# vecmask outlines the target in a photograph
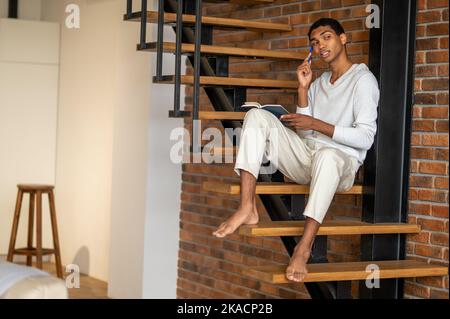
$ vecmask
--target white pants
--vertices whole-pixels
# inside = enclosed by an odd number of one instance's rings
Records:
[[[239,176],[241,169],[247,171],[257,178],[265,155],[273,167],[281,171],[285,176],[299,184],[310,184],[310,192],[307,204],[304,211],[304,215],[322,223],[336,191],[346,191],[352,187],[359,164],[356,157],[349,156],[340,150],[318,142],[302,138],[294,131],[286,127],[271,113],[260,109],[251,109],[245,116],[240,138],[239,150],[236,158],[235,171]],[[264,173],[264,168],[260,173]],[[275,172],[271,169],[270,173]]]

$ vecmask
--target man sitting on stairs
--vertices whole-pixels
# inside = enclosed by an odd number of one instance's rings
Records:
[[[213,235],[220,238],[232,233],[242,224],[257,224],[259,219],[256,207],[255,189],[264,154],[288,178],[300,184],[310,184],[309,198],[303,214],[306,218],[303,236],[297,245],[286,271],[286,279],[297,282],[303,281],[307,273],[307,265],[315,237],[330,205],[336,191],[346,191],[353,186],[356,172],[363,163],[367,152],[372,146],[377,127],[376,123],[379,92],[377,80],[365,64],[353,64],[346,52],[347,37],[340,23],[334,19],[322,18],[311,25],[308,35],[313,52],[329,65],[330,71],[325,72],[313,82],[310,61],[311,52],[297,70],[299,84],[297,113],[282,116],[283,123],[271,113],[261,109],[252,109],[245,115],[235,167],[236,174],[240,175],[241,191],[241,199],[239,208],[230,218],[220,225]]]

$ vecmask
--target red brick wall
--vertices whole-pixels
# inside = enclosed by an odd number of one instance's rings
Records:
[[[258,265],[287,264],[289,258],[279,238],[249,238],[234,234],[224,239],[215,239],[210,233],[237,208],[239,198],[235,196],[226,196],[203,191],[200,184],[204,181],[217,181],[238,182],[230,164],[183,164],[179,262],[177,294],[179,298],[310,298],[303,284],[273,285],[240,276],[242,269]],[[448,29],[443,28],[437,21],[448,21],[448,9],[442,7],[447,2],[428,0],[419,2],[418,31],[417,104],[414,108],[414,132],[412,145],[411,204],[411,219],[423,225],[425,235],[411,236],[408,240],[408,254],[415,258],[429,258],[434,262],[448,261],[448,217],[447,213],[448,197],[448,90]],[[284,0],[268,5],[249,6],[220,4],[205,5],[204,15],[291,23],[294,28],[292,32],[260,33],[247,31],[225,30],[214,32],[215,44],[220,45],[279,50],[298,50],[306,55],[308,42],[306,34],[311,23],[321,17],[332,17],[341,21],[350,39],[347,49],[352,61],[367,63],[369,31],[364,27],[365,9],[370,0],[332,0],[294,1]],[[283,79],[296,80],[295,69],[299,63],[264,60],[250,60],[230,58],[230,76],[237,77]],[[329,261],[355,261],[359,259],[359,236],[329,236]],[[407,297],[448,297],[448,277],[445,289],[443,279],[432,278],[406,282]],[[361,196],[337,196],[334,200],[327,215],[327,219],[345,218],[359,220],[361,213]],[[293,109],[297,101],[296,92],[284,90],[247,90],[247,100],[256,100],[262,103],[279,103]],[[327,66],[317,60],[313,60],[315,76],[319,75]],[[212,110],[208,98],[203,93],[200,100],[201,109]],[[217,121],[203,121],[202,127],[221,127]],[[258,209],[262,221],[270,219],[260,203]],[[192,103],[192,88],[187,88],[186,93],[186,104]],[[357,295],[357,284],[353,282],[353,293]],[[429,35],[433,37],[431,41],[427,39]]]
[[[449,255],[448,245],[449,241],[448,194],[448,148],[449,144],[448,97],[449,58],[448,53],[448,0],[418,0],[418,5],[416,45],[415,103],[413,107],[413,132],[411,146],[411,158],[409,204],[409,222],[420,224],[423,230],[420,234],[408,237],[407,250],[408,257],[433,263],[448,265]],[[438,298],[448,298],[449,284],[448,277],[440,277],[420,278],[407,281],[405,285],[405,297]]]

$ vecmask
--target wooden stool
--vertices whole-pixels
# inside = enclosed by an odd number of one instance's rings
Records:
[[[62,279],[63,277],[59,242],[57,226],[54,195],[53,190],[54,186],[50,185],[32,185],[18,184],[18,192],[15,209],[12,229],[8,253],[7,261],[12,262],[14,254],[27,256],[27,265],[32,266],[32,256],[36,256],[36,262],[37,268],[42,269],[42,256],[44,255],[55,254],[57,276]],[[16,241],[23,196],[24,193],[30,193],[30,195],[28,230],[27,247],[15,249],[15,245]],[[47,193],[49,198],[50,212],[54,248],[52,249],[42,248],[42,193]],[[33,234],[34,212],[34,204],[36,198],[36,242],[36,248],[33,247]]]

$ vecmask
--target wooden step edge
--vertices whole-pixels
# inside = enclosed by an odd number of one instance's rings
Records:
[[[237,153],[238,149],[237,147],[203,147],[200,149],[200,153],[204,154],[208,154],[212,156],[217,155],[222,155],[220,156],[227,155],[234,155]],[[191,152],[191,154],[195,154],[195,152]]]
[[[448,267],[444,266],[429,264],[422,262],[410,260],[379,261],[357,262],[314,264],[308,264],[308,273],[304,281],[305,282],[343,281],[348,280],[366,280],[371,272],[366,270],[369,265],[374,265],[378,266],[380,279],[399,278],[427,277],[432,276],[444,276],[448,275]],[[243,275],[259,280],[275,284],[292,283],[285,276],[286,266],[263,266],[244,269]]]
[[[201,45],[200,49],[201,53],[205,54],[222,55],[255,58],[261,58],[281,60],[297,60],[301,64],[303,60],[303,55],[294,51],[281,51],[258,49],[248,48],[232,47],[212,45]],[[157,42],[147,42],[145,48],[141,48],[140,44],[137,44],[137,50],[156,52],[157,48]],[[176,47],[176,43],[172,42],[163,42],[163,52],[170,53],[175,53]],[[195,45],[190,43],[182,43],[181,48],[181,53],[195,53]]]
[[[243,120],[245,116],[246,112],[229,112],[209,111],[200,111],[199,114],[199,119],[204,120]]]
[[[200,76],[200,86],[216,86],[237,87],[256,88],[279,89],[298,89],[298,81],[285,80],[281,80],[246,78],[218,77],[210,76]],[[168,84],[175,84],[175,75],[164,75],[160,81],[156,77],[153,77],[153,83]],[[194,81],[194,77],[190,75],[181,75],[181,84],[186,85],[193,85]]]
[[[208,25],[228,29],[246,29],[250,31],[263,32],[288,32],[293,30],[292,26],[288,24],[275,23],[266,21],[257,21],[229,18],[225,18],[206,16],[202,16],[202,25]],[[158,11],[147,11],[147,23],[157,23],[158,15]],[[164,15],[166,24],[172,23],[176,23],[176,14],[166,12]],[[195,15],[184,14],[182,17],[184,24],[195,24]],[[129,20],[125,13],[124,20],[129,21],[140,22],[140,12],[134,12]]]
[[[378,223],[374,224],[362,222],[339,222],[331,221],[329,222],[324,222],[320,227],[317,235],[325,235],[329,236],[336,235],[350,235],[373,234],[410,234],[419,233],[421,230],[421,226],[416,224],[398,223]],[[304,229],[304,221],[281,221],[279,222],[268,222],[255,225],[244,225],[239,228],[239,234],[242,235],[251,237],[286,236],[299,236],[303,235]]]
[[[256,183],[256,194],[271,194],[275,195],[294,194],[309,194],[310,185],[304,185],[293,183]],[[203,182],[203,190],[226,194],[233,195],[240,195],[240,185],[236,183],[228,183],[210,182],[206,181],[208,182]],[[359,194],[363,194],[363,185],[355,185],[347,191],[343,192],[336,192],[336,194],[345,194],[347,195],[352,194],[356,195]]]

